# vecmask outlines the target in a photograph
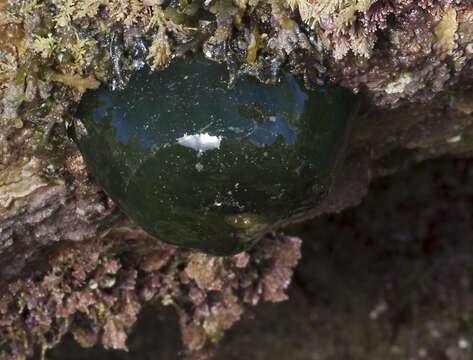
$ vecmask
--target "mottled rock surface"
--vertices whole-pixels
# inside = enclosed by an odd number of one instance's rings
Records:
[[[188,51],[203,51],[208,58],[228,64],[231,84],[240,71],[269,83],[276,83],[282,67],[303,77],[308,88],[329,79],[365,94],[367,100],[361,116],[353,126],[351,143],[330,198],[305,217],[336,212],[359,203],[373,178],[400,170],[410,163],[444,155],[469,157],[473,149],[473,94],[471,90],[473,29],[471,0],[442,0],[248,1],[209,1],[204,3],[112,0],[70,2],[61,0],[27,1],[0,0],[0,294],[0,352],[2,359],[14,359],[54,347],[65,333],[71,333],[82,346],[91,346],[100,340],[106,348],[125,349],[127,335],[145,302],[174,306],[178,315],[185,352],[189,357],[209,357],[224,331],[261,300],[278,301],[285,299],[292,272],[300,257],[301,239],[277,233],[268,236],[249,252],[230,258],[213,257],[164,245],[137,229],[88,177],[82,158],[65,131],[73,120],[74,104],[86,89],[98,87],[101,81],[116,87],[124,86],[131,72],[147,62],[157,70],[169,64],[173,56],[182,56]],[[432,349],[418,356],[428,359],[443,350]]]

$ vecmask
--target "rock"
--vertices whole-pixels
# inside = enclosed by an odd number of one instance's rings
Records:
[[[71,332],[84,347],[100,340],[111,347],[121,347],[141,305],[149,301],[177,308],[186,354],[195,358],[211,356],[224,331],[262,300],[281,301],[300,255],[301,240],[279,233],[271,234],[239,257],[192,256],[193,252],[160,243],[135,226],[88,176],[81,154],[67,136],[65,128],[73,122],[75,102],[87,88],[98,86],[97,80],[119,88],[124,86],[132,73],[148,64],[160,70],[190,52],[199,52],[226,65],[231,85],[244,73],[268,84],[277,84],[284,71],[300,77],[308,89],[330,80],[363,94],[369,100],[353,126],[346,155],[330,194],[320,205],[290,222],[341,211],[360,202],[373,178],[402,170],[409,164],[444,155],[469,156],[473,154],[473,119],[471,115],[471,77],[473,70],[473,14],[470,1],[416,1],[410,0],[329,2],[325,8],[319,0],[298,2],[219,0],[200,2],[171,2],[107,1],[14,1],[0,0],[0,57],[0,265],[0,303],[1,359],[14,359],[30,356],[35,348],[47,349],[56,346],[64,334]],[[198,16],[168,16],[174,12],[193,12],[199,3]],[[205,279],[214,279],[220,290],[211,290]]]

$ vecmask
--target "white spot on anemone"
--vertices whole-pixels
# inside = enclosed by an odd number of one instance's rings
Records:
[[[199,152],[203,152],[209,150],[215,149],[219,149],[222,138],[221,136],[213,136],[207,133],[202,133],[196,134],[191,135],[185,134],[181,137],[177,139],[177,143],[183,146],[191,148]]]

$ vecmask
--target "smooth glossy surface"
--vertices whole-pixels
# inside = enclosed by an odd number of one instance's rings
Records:
[[[140,71],[124,91],[97,90],[86,93],[80,105],[78,115],[81,120],[76,126],[75,137],[92,176],[128,215],[148,232],[164,241],[221,255],[233,254],[248,248],[261,236],[270,224],[314,206],[324,197],[331,183],[336,163],[343,149],[350,120],[356,111],[358,102],[349,91],[339,88],[325,88],[308,92],[290,75],[279,86],[266,86],[241,77],[233,90],[226,89],[227,71],[221,66],[200,58],[191,62],[180,60],[163,72],[152,74],[147,70]]]

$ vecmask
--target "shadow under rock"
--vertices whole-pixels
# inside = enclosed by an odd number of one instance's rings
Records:
[[[289,229],[290,233],[303,237],[303,259],[297,268],[287,301],[279,304],[262,304],[254,310],[254,319],[244,319],[228,331],[214,359],[219,360],[315,360],[398,360],[402,359],[423,360],[464,360],[472,357],[473,340],[473,160],[440,159],[423,163],[398,174],[376,180],[370,188],[369,194],[360,205],[337,214],[326,215]],[[180,358],[177,352],[181,349],[177,317],[170,310],[161,322],[153,310],[147,309],[140,314],[139,320],[128,342],[130,352],[105,351],[99,346],[89,349],[82,349],[69,337],[47,355],[48,360],[79,359],[151,359],[172,360]]]
[[[359,206],[347,209],[339,214],[326,215],[289,229],[291,233],[303,237],[302,259],[296,270],[288,301],[280,304],[264,304],[256,309],[254,321],[244,320],[229,331],[216,357],[217,360],[249,359],[256,360],[305,360],[309,359],[332,360],[348,359],[353,360],[405,359],[420,360],[460,360],[473,358],[473,209],[473,160],[440,159],[416,165],[396,175],[378,179],[371,185],[369,194]]]
[[[57,347],[47,352],[46,357],[47,360],[82,360],[86,359],[97,360],[175,360],[180,359],[179,353],[182,347],[178,322],[178,318],[173,309],[168,307],[162,308],[158,311],[153,306],[146,306],[140,313],[138,318],[127,341],[128,352],[120,350],[105,350],[100,343],[91,348],[83,348],[75,341],[71,335],[67,335]]]

